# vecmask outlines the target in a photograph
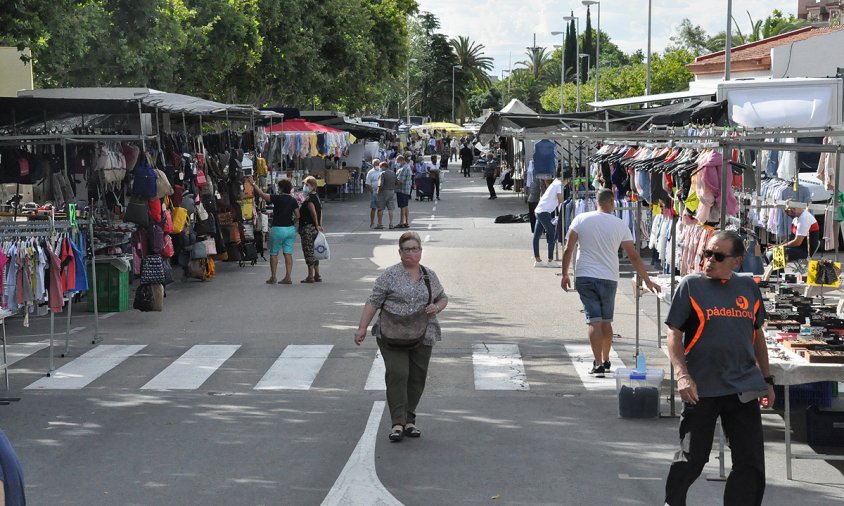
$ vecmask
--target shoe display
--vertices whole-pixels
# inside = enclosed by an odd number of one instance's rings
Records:
[[[603,365],[603,364],[598,365],[597,361],[593,361],[593,367],[589,372],[590,375],[595,375],[593,376],[598,377],[602,378],[605,377],[605,369]]]

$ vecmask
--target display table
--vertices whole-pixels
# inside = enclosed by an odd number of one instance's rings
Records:
[[[784,385],[784,412],[787,480],[792,480],[792,459],[839,460],[844,460],[844,455],[827,455],[811,453],[801,454],[792,454],[791,443],[791,414],[789,385],[795,385],[823,381],[844,381],[844,364],[825,364],[810,363],[798,355],[790,352],[783,352],[787,360],[776,357],[769,358],[771,372],[777,385]]]

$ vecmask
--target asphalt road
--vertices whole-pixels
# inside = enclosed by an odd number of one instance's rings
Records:
[[[526,203],[508,191],[488,201],[483,180],[449,174],[439,202],[411,202],[412,228],[424,238],[423,263],[437,272],[451,300],[441,317],[445,339],[435,347],[427,389],[418,411],[422,438],[393,444],[386,440],[390,425],[379,384],[375,342],[371,338],[358,348],[352,340],[363,304],[380,269],[398,261],[397,240],[401,231],[370,230],[365,196],[324,205],[333,259],[323,264],[323,284],[266,285],[267,263],[245,268],[218,263],[218,276],[210,282],[177,282],[168,293],[164,313],[127,312],[100,317],[101,344],[93,345],[94,317],[76,305],[68,357],[55,356],[57,370],[47,381],[48,349],[27,353],[10,368],[11,392],[22,400],[0,407],[0,422],[23,460],[30,505],[302,505],[335,504],[478,505],[661,504],[664,479],[677,444],[677,419],[620,420],[614,379],[597,380],[581,377],[591,358],[584,354],[585,327],[577,295],[561,291],[556,269],[533,269],[528,224],[493,224],[496,215],[527,212]],[[768,486],[765,505],[827,505],[844,500],[844,475],[825,461],[796,461],[794,481],[785,481],[782,417],[774,413],[765,415]],[[628,283],[621,284],[616,309],[618,360],[633,365],[635,312]],[[36,317],[26,329],[19,318],[7,321],[8,343],[46,343],[50,319]],[[653,319],[643,313],[641,345],[651,367],[667,367],[667,359],[657,347]],[[724,482],[701,479],[691,489],[689,504],[720,505]],[[304,278],[305,268],[297,243],[294,281]],[[117,357],[96,376],[85,377],[110,355]],[[716,451],[705,473],[718,475]],[[665,386],[661,411],[669,415]],[[67,324],[61,315],[55,324],[62,332]],[[799,441],[796,450],[813,451]]]

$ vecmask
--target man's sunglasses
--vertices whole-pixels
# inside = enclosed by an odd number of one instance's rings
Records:
[[[715,261],[719,262],[723,262],[726,258],[735,257],[737,255],[728,255],[721,252],[715,252],[711,250],[703,250],[703,254],[706,259],[714,257]]]

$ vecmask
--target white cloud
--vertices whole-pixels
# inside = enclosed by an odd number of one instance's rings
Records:
[[[501,70],[508,68],[508,61],[511,51],[513,64],[523,59],[526,47],[532,45],[535,32],[537,45],[548,47],[560,43],[560,36],[551,36],[551,31],[563,30],[565,22],[562,18],[571,12],[580,17],[581,32],[585,27],[586,8],[579,1],[567,0],[563,2],[551,0],[417,0],[421,11],[427,11],[436,15],[441,23],[441,32],[451,37],[463,35],[485,46],[485,54],[495,59],[494,75],[500,75]],[[698,0],[652,0],[652,51],[661,51],[670,43],[669,39],[684,18],[690,19],[694,24],[702,26],[708,33],[713,34],[726,29],[727,0],[702,1]],[[601,27],[622,50],[629,53],[639,49],[646,50],[647,42],[648,0],[602,0]],[[745,11],[749,11],[754,20],[763,19],[775,9],[788,13],[796,13],[797,0],[744,0],[733,2],[733,15],[742,31],[748,29],[750,22]],[[593,28],[597,28],[597,11],[592,9]]]

